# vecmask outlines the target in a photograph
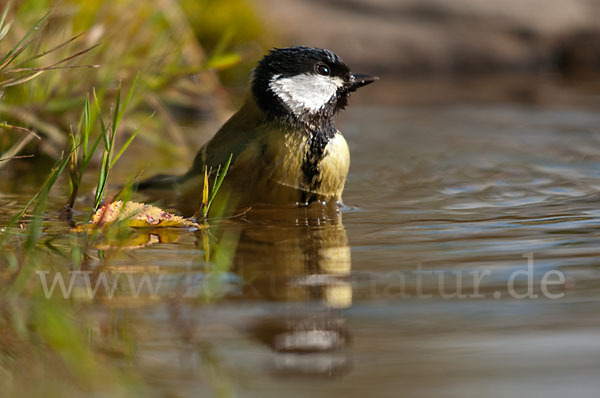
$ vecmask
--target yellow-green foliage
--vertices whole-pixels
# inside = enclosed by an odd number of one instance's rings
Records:
[[[12,62],[10,69],[44,68],[68,60],[56,66],[61,69],[48,70],[23,84],[2,88],[2,81],[19,76],[26,76],[28,72],[0,71],[0,121],[32,129],[41,135],[42,140],[29,140],[26,153],[35,153],[37,147],[54,157],[69,144],[67,138],[71,127],[76,125],[87,93],[94,88],[104,102],[113,103],[119,81],[126,89],[135,75],[139,73],[137,102],[131,104],[132,111],[122,123],[124,130],[131,131],[144,120],[144,128],[138,139],[172,152],[183,145],[165,142],[167,125],[174,119],[165,113],[174,97],[177,105],[205,115],[207,103],[192,93],[217,97],[224,93],[212,70],[225,70],[242,63],[228,75],[229,81],[244,82],[251,65],[263,51],[260,46],[263,30],[249,2],[245,0],[213,1],[64,0],[60,2],[45,0],[16,0],[9,7],[7,21],[12,23],[4,39],[0,41],[0,57],[10,51],[49,9],[51,13],[25,43],[24,51]],[[7,133],[0,143],[0,155],[13,149],[20,137],[14,130]],[[156,110],[158,116],[148,123],[147,115]],[[185,95],[173,95],[173,91],[183,88]],[[189,78],[191,74],[196,76],[194,82]],[[2,3],[1,13],[7,3]]]
[[[264,51],[277,43],[271,36],[272,32],[267,32],[260,20],[251,1],[247,0],[181,0],[181,6],[188,16],[195,34],[206,50],[211,54],[214,52],[233,51],[243,54],[242,61],[233,68],[228,68],[220,73],[220,77],[225,84],[239,85],[244,86],[247,80],[248,73],[255,64],[256,60],[262,56]]]
[[[171,102],[169,94],[183,86],[186,93],[196,90],[213,97],[224,91],[209,68],[224,69],[240,61],[236,39],[246,35],[234,36],[224,24],[220,40],[218,23],[211,26],[216,42],[206,54],[196,35],[202,27],[192,29],[186,14],[177,1],[101,0],[63,0],[53,9],[54,2],[41,0],[24,0],[11,3],[0,2],[0,17],[7,8],[5,31],[0,22],[0,59],[16,49],[18,54],[10,63],[0,66],[0,159],[38,150],[59,159],[53,167],[34,168],[37,174],[49,174],[42,187],[25,206],[0,227],[0,396],[75,397],[97,395],[116,397],[147,396],[157,389],[136,366],[136,322],[130,322],[126,308],[107,321],[94,316],[93,302],[88,305],[75,294],[71,298],[46,297],[37,272],[47,272],[49,280],[56,274],[92,268],[108,273],[118,250],[93,250],[96,235],[71,233],[66,223],[46,219],[46,213],[57,210],[56,194],[50,195],[52,186],[62,184],[58,178],[70,170],[73,205],[85,169],[94,169],[93,154],[101,151],[100,170],[90,170],[98,179],[95,202],[99,203],[105,191],[110,170],[139,130],[138,138],[169,148],[156,137],[165,137],[165,126]],[[216,298],[230,264],[237,237],[230,234],[224,245],[212,244],[208,235],[202,235],[207,262],[214,263],[214,270],[207,278]],[[208,345],[203,345],[203,361],[208,385],[221,394],[229,390]],[[197,98],[192,96],[183,106],[197,107]],[[53,241],[65,236],[69,238],[55,246]],[[212,200],[209,196],[204,204],[207,211]],[[241,18],[236,25],[243,33]],[[122,83],[123,91],[136,94],[120,95]],[[154,109],[157,117],[147,119]],[[68,220],[70,212],[64,210],[63,214]],[[202,300],[207,301],[214,296],[206,295]],[[188,78],[192,74],[196,75],[195,82]],[[211,191],[218,190],[218,180]],[[57,228],[53,234],[48,228]]]
[[[225,28],[233,31],[232,42],[239,44],[245,44],[253,42],[262,42],[264,30],[258,19],[253,6],[249,0],[182,0],[181,4],[187,15],[194,31],[200,41],[210,52],[222,38]]]

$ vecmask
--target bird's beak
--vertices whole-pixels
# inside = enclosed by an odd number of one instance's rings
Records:
[[[365,74],[352,74],[351,77],[350,81],[348,83],[350,91],[354,91],[361,87],[365,86],[377,80],[379,80],[379,77],[369,75]]]

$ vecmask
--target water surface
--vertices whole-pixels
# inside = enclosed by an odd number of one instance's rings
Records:
[[[600,115],[582,109],[468,105],[413,108],[353,107],[339,123],[350,145],[352,160],[341,223],[333,220],[285,222],[250,217],[215,224],[210,232],[176,232],[150,237],[156,244],[120,252],[104,264],[91,248],[90,270],[108,270],[125,284],[127,273],[139,279],[148,271],[153,282],[162,281],[155,298],[145,290],[135,299],[126,287],[111,298],[86,299],[82,281],[75,285],[94,320],[90,330],[101,343],[124,338],[116,331],[125,326],[134,340],[133,361],[122,361],[119,355],[108,355],[108,362],[139,371],[152,396],[199,396],[205,393],[246,396],[374,396],[479,396],[595,396],[600,384],[599,260],[600,226]],[[56,221],[45,230],[58,248],[69,248],[68,223]],[[26,198],[4,195],[4,218]],[[551,284],[545,294],[540,283],[549,271]],[[516,275],[513,292],[508,288],[512,275]]]

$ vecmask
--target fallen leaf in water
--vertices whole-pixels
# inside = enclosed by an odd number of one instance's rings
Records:
[[[144,203],[115,201],[99,208],[92,217],[91,223],[76,228],[77,232],[102,227],[117,221],[128,227],[141,228],[191,227],[200,229],[203,226],[184,218],[167,212],[157,207],[145,204]]]

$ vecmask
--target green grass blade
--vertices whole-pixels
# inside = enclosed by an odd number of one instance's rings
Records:
[[[114,157],[111,162],[110,167],[112,168],[132,142],[138,133],[139,133],[140,129],[138,127],[131,135],[126,141],[123,145],[119,151]]]
[[[104,150],[102,160],[102,164],[100,170],[100,174],[98,179],[97,186],[95,194],[94,206],[94,210],[98,208],[103,198],[106,185],[106,182],[108,178],[108,173],[106,167],[108,163],[108,152]]]
[[[22,49],[21,47],[34,33],[40,30],[40,27],[51,13],[53,12],[54,8],[53,6],[46,14],[37,21],[35,25],[31,27],[28,31],[18,42],[5,56],[0,59],[0,70],[3,70],[14,59],[13,55],[18,52],[18,53],[22,52],[24,48],[29,44],[27,43]]]
[[[96,112],[99,117],[99,118],[101,125],[101,132],[100,137],[104,139],[107,129],[103,119],[101,115],[100,101],[99,101],[96,93],[95,88],[92,90],[93,94]],[[105,150],[106,148],[106,140],[104,140],[105,144]]]
[[[103,140],[104,144],[104,148],[100,170],[100,174],[98,178],[95,195],[94,204],[94,210],[98,208],[101,202],[106,184],[106,181],[108,177],[109,154],[111,145],[111,137],[101,115],[100,103],[97,96],[95,89],[93,89],[93,93],[96,111],[98,113],[101,125],[101,133],[98,141]]]
[[[226,175],[230,166],[232,160],[233,154],[231,154],[225,166],[223,167],[222,172],[219,172],[221,168],[220,165],[215,176],[215,180],[213,184],[213,188],[210,193],[208,200],[204,199],[202,209],[203,217],[206,218],[210,209],[212,203],[217,194]],[[208,189],[207,184],[205,179],[204,195]]]
[[[83,121],[83,132],[81,140],[83,147],[83,155],[85,161],[88,156],[89,158],[88,152],[88,148],[89,134],[91,129],[90,118],[90,113],[89,94],[86,94],[86,98],[84,106]]]
[[[120,81],[117,92],[115,106],[113,112],[112,124],[109,128],[105,125],[101,116],[100,117],[103,134],[104,148],[101,167],[95,197],[95,203],[94,208],[97,209],[101,202],[108,184],[108,178],[111,170],[114,165],[131,143],[140,130],[138,128],[128,139],[118,153],[114,156],[115,145],[116,141],[116,135],[119,124],[132,97],[134,89],[139,78],[139,72],[132,83],[124,102],[121,102],[121,91],[122,85]],[[94,90],[94,95],[97,112],[101,115],[100,105]]]
[[[223,172],[216,176],[216,178],[217,182],[214,189],[213,190],[210,195],[209,203],[208,203],[210,207],[210,205],[219,190],[224,179],[227,173],[230,166],[232,160],[233,154],[230,154],[230,156],[226,164],[223,168]]]
[[[86,169],[89,163],[99,144],[103,137],[102,135],[99,135],[94,142],[90,148],[87,156],[85,156],[82,162],[82,169]]]
[[[0,28],[0,41],[4,38],[10,29],[12,24],[10,21],[7,25],[2,28]]]
[[[54,47],[50,49],[35,55],[21,62],[14,67],[17,67],[26,64],[31,61],[41,58],[51,53],[56,51],[61,48],[67,45],[81,37],[85,32],[82,32],[65,41]],[[86,52],[90,50],[85,50]]]
[[[1,17],[0,18],[0,28],[1,30],[3,26],[7,16],[8,12],[11,7],[12,3],[12,0],[9,0],[6,5],[3,12]]]
[[[221,165],[218,165],[218,166],[213,183],[213,185],[211,191],[215,191],[217,183],[217,177],[219,176],[221,168]]]
[[[121,93],[122,83],[120,80],[117,92],[116,100],[115,109],[114,109],[111,135],[111,139],[115,137],[117,128],[119,123],[119,117],[121,102]]]
[[[128,106],[133,94],[135,88],[139,79],[140,74],[138,72],[131,85],[120,112],[119,113],[114,125],[116,131],[116,128],[120,122],[124,114],[124,113]],[[119,88],[119,98],[120,96],[120,86]]]
[[[12,0],[9,0],[5,7],[1,17],[0,18],[0,41],[4,38],[10,29],[12,22],[8,22],[5,27],[4,23],[5,23],[8,12],[11,7],[12,3]]]

